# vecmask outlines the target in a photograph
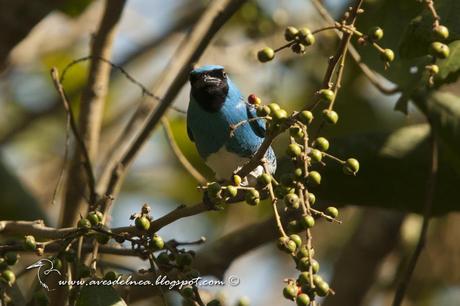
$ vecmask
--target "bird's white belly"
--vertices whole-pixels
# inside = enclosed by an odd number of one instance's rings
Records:
[[[237,155],[236,153],[230,152],[223,146],[219,151],[208,156],[206,160],[206,164],[215,172],[217,179],[229,179],[235,171],[236,171],[249,161],[249,158],[242,157]],[[263,169],[260,165],[251,174],[252,176],[257,177],[262,173]]]

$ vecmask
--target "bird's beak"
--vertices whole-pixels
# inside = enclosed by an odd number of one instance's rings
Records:
[[[202,88],[213,86],[218,86],[222,81],[221,79],[207,75],[203,75],[203,76],[194,82],[193,82],[192,86],[199,89]]]
[[[36,262],[38,263],[35,263],[27,267],[26,270],[36,268],[38,268],[42,266],[41,262]]]

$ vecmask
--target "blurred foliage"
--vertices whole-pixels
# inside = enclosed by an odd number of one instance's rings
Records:
[[[79,294],[76,302],[76,306],[125,306],[127,305],[123,299],[122,299],[112,286],[83,286]]]
[[[94,1],[92,0],[65,0],[64,3],[59,6],[59,10],[67,15],[71,17],[76,17],[80,15],[88,6],[90,4]]]

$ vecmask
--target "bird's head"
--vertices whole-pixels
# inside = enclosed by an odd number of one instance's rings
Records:
[[[212,65],[199,67],[191,71],[190,75],[191,93],[192,97],[196,100],[203,109],[210,112],[216,112],[222,107],[225,102],[229,89],[228,77],[222,66]]]

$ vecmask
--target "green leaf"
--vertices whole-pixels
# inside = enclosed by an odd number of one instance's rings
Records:
[[[443,84],[455,82],[458,78],[460,74],[460,41],[456,41],[449,44],[450,54],[448,58],[442,60],[438,60],[436,64],[438,65],[440,69],[439,74],[436,75],[435,80],[435,85],[438,86]]]
[[[64,4],[60,6],[59,10],[67,15],[71,17],[75,17],[80,15],[87,7],[87,6],[94,1],[90,0],[66,0]]]
[[[80,292],[76,302],[76,306],[128,306],[125,302],[118,294],[113,287],[109,286],[104,286],[84,286]]]

